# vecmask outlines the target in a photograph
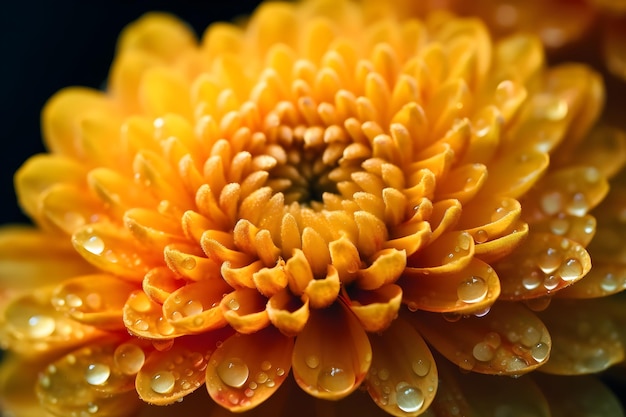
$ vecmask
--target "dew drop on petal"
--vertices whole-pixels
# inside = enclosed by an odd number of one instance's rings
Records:
[[[574,280],[578,278],[582,275],[583,271],[583,267],[579,261],[573,258],[568,258],[559,269],[559,274],[564,281],[569,281]]]
[[[166,394],[172,391],[175,385],[176,379],[173,373],[169,371],[161,371],[154,374],[151,379],[150,386],[153,391],[159,394]]]
[[[533,271],[522,279],[522,284],[526,290],[531,290],[535,289],[540,286],[543,280],[543,276],[537,271]]]
[[[420,360],[413,361],[412,365],[412,369],[415,374],[421,377],[423,377],[427,375],[430,370],[431,366],[431,362],[428,360],[418,359]]]
[[[554,191],[552,192],[548,192],[543,195],[540,201],[541,207],[545,214],[552,215],[556,214],[560,212],[562,208],[562,195],[558,192]]]
[[[345,370],[341,367],[335,366],[329,366],[320,371],[318,378],[318,387],[323,390],[329,392],[342,392],[354,385],[355,377],[352,373]]]
[[[31,337],[36,338],[44,338],[50,336],[55,331],[56,327],[56,321],[52,317],[45,315],[32,315],[28,320],[28,325],[27,332]]]
[[[583,193],[575,193],[572,199],[568,206],[568,212],[573,215],[578,216],[584,216],[588,212],[589,208],[586,197]]]
[[[489,238],[487,231],[483,230],[485,229],[480,229],[475,233],[474,238],[476,243],[482,243],[486,242]]]
[[[493,359],[495,352],[494,348],[486,342],[478,342],[473,348],[472,354],[475,359],[482,362],[487,362]]]
[[[78,308],[82,306],[83,305],[83,301],[79,296],[75,294],[70,293],[66,295],[65,296],[65,304],[69,307],[74,308]]]
[[[181,265],[180,265],[183,269],[188,270],[193,270],[196,266],[196,261],[194,258],[190,257],[187,257],[183,259],[182,258]]]
[[[410,413],[418,411],[423,405],[425,400],[422,392],[420,389],[407,384],[408,383],[399,383],[396,388],[396,403],[399,409],[405,412]]]
[[[603,277],[600,285],[602,290],[608,292],[612,292],[616,290],[618,285],[617,281],[613,273],[606,273],[604,277]]]
[[[546,343],[540,342],[533,346],[531,350],[531,355],[535,361],[539,362],[543,362],[548,356],[550,351],[550,347]]]
[[[466,303],[474,303],[482,301],[486,296],[488,291],[488,287],[484,279],[477,276],[473,276],[460,283],[457,289],[457,295],[460,300]]]
[[[318,357],[314,355],[310,355],[305,358],[305,362],[308,367],[312,369],[314,369],[318,367],[320,362]]]
[[[540,342],[541,338],[541,331],[535,327],[529,326],[526,330],[521,333],[520,341],[524,346],[529,347],[533,346]]]
[[[186,316],[191,316],[196,315],[202,313],[203,309],[202,303],[200,301],[196,300],[190,300],[183,306],[182,311],[182,313]]]
[[[138,346],[131,343],[124,343],[117,347],[114,353],[114,362],[117,368],[123,373],[129,375],[136,374],[143,366],[145,359],[145,352]]]
[[[83,248],[89,252],[95,255],[99,255],[103,253],[105,246],[104,242],[99,236],[92,235],[83,241],[82,244]]]
[[[235,299],[233,298],[229,300],[227,304],[228,304],[228,308],[234,311],[235,311],[239,310],[240,306],[239,302]]]
[[[544,278],[543,285],[546,290],[550,291],[554,289],[558,286],[559,282],[559,278],[557,276],[553,275],[549,275]]]
[[[134,327],[138,330],[143,331],[147,331],[150,327],[149,323],[146,321],[141,319],[137,319],[134,324]]]
[[[538,257],[537,264],[542,271],[547,274],[554,272],[561,264],[561,256],[556,249],[552,248],[548,248]]]
[[[249,376],[249,368],[240,358],[232,358],[222,361],[217,367],[217,373],[220,379],[227,385],[235,388],[239,388],[245,384]]]
[[[88,366],[85,374],[85,378],[88,383],[92,385],[101,385],[105,383],[109,378],[111,372],[109,365],[96,363]]]

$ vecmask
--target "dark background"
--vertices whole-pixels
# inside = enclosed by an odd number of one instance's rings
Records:
[[[171,12],[191,25],[199,37],[211,22],[229,20],[241,14],[248,14],[261,2],[251,0],[211,1],[169,0],[138,1],[108,0],[40,0],[36,1],[20,0],[3,4],[0,14],[0,196],[0,223],[29,221],[17,206],[13,185],[13,174],[30,155],[43,151],[40,129],[40,112],[46,100],[63,87],[76,85],[100,88],[104,85],[113,56],[118,35],[125,26],[147,12],[155,10]]]

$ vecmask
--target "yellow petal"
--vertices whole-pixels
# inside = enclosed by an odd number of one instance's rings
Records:
[[[372,359],[372,351],[366,335],[360,323],[347,308],[338,302],[325,309],[313,311],[305,327],[296,338],[293,355],[293,370],[296,381],[301,388],[308,393],[318,398],[329,399],[337,399],[345,397],[358,388],[365,377]]]
[[[142,291],[134,291],[129,297],[123,309],[123,320],[128,332],[141,338],[160,341],[169,341],[176,337],[182,336],[185,333],[174,328],[163,313],[162,305],[152,300]]]
[[[339,295],[341,284],[337,270],[335,269],[333,265],[328,265],[326,277],[319,279],[310,280],[304,290],[304,295],[306,295],[312,308],[323,308],[327,307],[335,301]]]
[[[475,243],[479,245],[495,238],[501,237],[519,218],[521,214],[521,206],[517,200],[507,197],[492,197],[487,199],[477,199],[473,200],[468,204],[463,205],[463,214],[459,222],[458,227],[465,230],[473,236]]]
[[[407,261],[405,252],[401,250],[391,248],[389,249],[384,249],[375,255],[375,259],[369,267],[358,270],[357,275],[358,277],[356,283],[357,287],[366,290],[373,290],[382,287],[383,285],[392,283],[396,281],[405,269]]]
[[[54,290],[51,301],[56,310],[68,314],[74,319],[82,323],[95,326],[102,329],[113,330],[120,330],[125,328],[122,318],[122,309],[131,292],[137,289],[137,286],[113,276],[104,274],[86,275],[66,280]]]
[[[373,291],[352,291],[349,295],[349,307],[352,312],[359,320],[367,332],[381,332],[387,328],[397,316],[402,300],[402,288],[396,285],[385,285]]]
[[[290,362],[293,345],[293,339],[282,335],[271,327],[253,334],[245,335],[237,334],[230,337],[213,352],[208,362],[208,366],[206,370],[206,387],[213,400],[223,407],[231,411],[240,412],[256,407],[272,395],[281,385],[288,375],[291,366]],[[252,345],[256,349],[249,349]]]
[[[287,336],[294,336],[301,332],[309,319],[310,313],[308,297],[305,295],[302,296],[302,301],[294,297],[287,290],[274,294],[268,301],[266,310],[272,324]]]
[[[440,274],[421,274],[410,271],[405,274],[398,283],[403,289],[403,301],[411,311],[420,310],[445,313],[450,312],[461,314],[469,314],[482,312],[495,302],[500,294],[500,280],[491,266],[477,259],[473,259],[466,267],[458,271],[452,271]]]
[[[381,335],[370,334],[370,341],[372,345],[373,361],[366,380],[368,391],[377,405],[390,414],[399,417],[420,415],[428,409],[436,394],[438,382],[437,370],[434,359],[427,345],[418,332],[401,318],[394,321],[388,329]]]
[[[595,261],[589,273],[581,280],[557,293],[556,297],[581,299],[605,297],[623,291],[626,287],[626,265],[613,262],[601,261]]]
[[[544,364],[548,358],[552,343],[546,326],[531,312],[524,307],[513,303],[496,303],[491,308],[490,312],[482,317],[473,317],[461,318],[457,315],[448,317],[457,321],[448,321],[440,314],[415,312],[411,322],[440,353],[463,369],[479,373],[501,375],[518,375],[526,373]]]
[[[155,267],[147,273],[142,281],[142,289],[148,297],[160,305],[175,291],[185,285],[185,281],[177,278],[171,270],[165,267]]]
[[[209,279],[221,279],[220,274],[220,265],[211,259],[207,258],[202,251],[196,245],[184,244],[169,244],[164,249],[164,257],[168,267],[174,272],[187,279],[194,281]]]
[[[270,322],[269,316],[266,310],[267,299],[255,289],[242,288],[244,289],[238,289],[228,294],[221,299],[220,304],[224,317],[233,329],[242,334],[247,334],[256,332],[266,327]]]
[[[474,242],[470,234],[466,232],[449,232],[444,234],[436,240],[414,256],[409,259],[407,270],[416,273],[442,273],[461,270],[468,265],[472,258],[474,253]]]

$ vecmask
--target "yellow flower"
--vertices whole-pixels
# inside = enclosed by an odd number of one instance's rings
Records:
[[[129,26],[121,35],[106,92],[71,87],[56,94],[43,109],[43,134],[49,153],[31,157],[15,175],[19,202],[37,227],[6,227],[0,235],[1,322],[0,339],[10,355],[3,368],[3,402],[16,416],[44,415],[24,388],[32,384],[46,414],[61,416],[122,416],[135,414],[143,402],[162,406],[186,399],[180,407],[210,408],[213,402],[230,411],[255,411],[277,415],[285,404],[307,404],[309,396],[338,403],[316,402],[313,413],[325,416],[333,403],[341,413],[377,414],[360,396],[362,386],[384,413],[400,416],[433,415],[533,408],[546,416],[569,392],[580,393],[570,404],[583,405],[585,388],[609,412],[621,412],[614,396],[592,379],[562,381],[554,376],[502,380],[477,374],[518,376],[539,368],[554,375],[596,373],[624,359],[625,318],[616,295],[599,304],[595,298],[615,294],[625,287],[623,188],[609,194],[609,179],[617,176],[626,160],[626,139],[618,129],[591,129],[602,108],[604,93],[600,76],[582,64],[546,67],[541,42],[530,35],[513,35],[493,43],[482,22],[434,12],[423,20],[405,19],[381,4],[361,5],[347,1],[307,0],[300,3],[265,3],[243,25],[213,24],[198,45],[188,27],[169,15],[152,13]],[[171,412],[169,408],[148,407],[145,416]],[[212,400],[192,392],[205,385]]]

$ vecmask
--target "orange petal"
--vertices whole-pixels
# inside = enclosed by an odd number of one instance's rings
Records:
[[[283,259],[279,259],[274,267],[270,268],[263,268],[253,274],[252,278],[257,289],[260,293],[267,297],[271,297],[286,288],[288,283],[288,278],[285,269],[285,263]]]
[[[584,277],[591,268],[591,260],[586,250],[580,245],[575,242],[557,235],[542,233],[531,233],[521,246],[508,257],[493,265],[500,277],[502,290],[500,298],[516,300],[536,298],[551,294],[574,283]]]
[[[145,113],[153,117],[160,117],[170,113],[182,115],[188,117],[192,116],[188,83],[181,74],[164,67],[154,67],[146,70],[141,79],[138,92],[140,99],[140,104]]]
[[[359,269],[357,273],[358,277],[356,283],[358,287],[364,290],[374,290],[388,284],[395,282],[404,271],[406,266],[406,252],[399,250],[391,248],[384,249],[375,255],[375,259],[370,266],[364,269]]]
[[[197,281],[205,279],[221,279],[220,274],[220,265],[212,260],[206,257],[202,251],[195,245],[179,244],[171,244],[164,247],[164,257],[167,264],[170,269],[183,277],[193,281]]]
[[[479,195],[488,198],[494,195],[514,198],[518,198],[523,195],[535,185],[545,172],[549,165],[549,158],[548,153],[531,150],[522,153],[516,152],[508,152],[497,158],[495,162],[489,166],[489,177]]]
[[[159,304],[163,304],[168,297],[175,291],[185,285],[185,281],[177,278],[171,270],[165,267],[157,267],[152,269],[147,273],[142,281],[142,289],[149,298]]]
[[[169,218],[156,211],[139,208],[132,208],[125,212],[123,220],[126,227],[137,240],[148,249],[154,251],[163,252],[164,248],[169,244],[174,244],[178,242],[183,242],[185,239],[178,219]]]
[[[441,236],[444,232],[451,231],[453,227],[457,224],[462,214],[462,205],[457,199],[448,199],[446,200],[440,200],[433,204],[432,211],[429,218],[427,219],[430,225],[432,232],[430,235],[430,241],[434,241]]]
[[[487,167],[482,164],[474,163],[461,166],[454,169],[448,173],[443,182],[436,190],[436,200],[451,199],[456,199],[462,204],[469,202],[480,190],[487,178]]]
[[[135,414],[139,405],[136,394],[133,389],[133,376],[122,373],[114,363],[114,353],[117,342],[91,344],[70,353],[52,363],[39,374],[36,387],[37,395],[42,406],[56,415],[74,415],[98,413],[104,416],[129,416]]]
[[[312,311],[309,320],[301,333],[297,336],[293,354],[293,370],[296,381],[301,388],[308,393],[318,398],[329,399],[337,399],[345,397],[358,388],[365,377],[372,359],[372,351],[366,334],[356,317],[345,307],[340,303],[336,303],[325,309]]]
[[[150,268],[150,264],[156,261],[146,250],[137,245],[125,229],[119,228],[109,223],[96,223],[79,228],[72,236],[72,242],[77,252],[86,260],[99,269],[124,278],[135,281],[140,281]]]
[[[367,385],[368,391],[376,404],[388,413],[398,417],[419,415],[428,409],[435,396],[437,389],[438,381],[437,370],[434,359],[428,347],[418,332],[405,321],[400,318],[393,322],[389,328],[380,335],[371,334],[370,338],[373,354],[373,361],[367,377]]]
[[[46,218],[65,233],[70,235],[79,227],[106,217],[98,201],[89,194],[85,188],[73,184],[59,183],[49,187],[41,195],[41,212]]]
[[[302,295],[309,282],[313,280],[313,274],[308,261],[301,249],[295,249],[292,257],[287,260],[285,268],[287,273],[289,288],[295,295]]]
[[[506,230],[504,236],[475,245],[475,256],[487,263],[492,263],[512,253],[517,249],[527,236],[529,232],[529,228],[528,224],[520,220],[518,220]],[[479,239],[482,239],[478,230],[476,232]]]
[[[159,203],[154,200],[153,196],[143,190],[139,185],[132,181],[127,177],[116,171],[108,168],[99,167],[92,170],[87,174],[87,181],[89,186],[92,191],[108,209],[112,216],[117,218],[121,218],[126,210],[131,207],[144,207],[151,204],[157,205]]]
[[[557,293],[556,297],[581,299],[588,298],[596,298],[603,297],[623,291],[626,287],[626,265],[605,261],[594,261],[593,266],[587,275],[581,280]]]
[[[188,284],[170,294],[163,304],[162,312],[164,316],[171,325],[179,331],[187,333],[199,333],[219,328],[227,324],[223,313],[220,308],[219,304],[224,294],[233,290],[223,282],[219,286],[216,282],[208,281],[200,281]]]
[[[21,290],[26,289],[31,290],[38,287],[56,284],[69,277],[91,273],[94,268],[78,256],[67,239],[58,239],[57,235],[49,234],[35,228],[26,226],[5,226],[0,229],[0,286],[4,289]]]
[[[145,362],[138,373],[135,382],[136,392],[142,400],[150,404],[163,405],[171,404],[183,398],[204,384],[209,355],[215,350],[216,344],[222,337],[226,337],[228,333],[220,332],[212,332],[199,337],[177,339],[171,348],[165,351],[156,350],[147,355]]]
[[[583,142],[568,161],[568,164],[577,165],[591,166],[598,170],[605,177],[610,178],[616,175],[623,166],[626,160],[626,134],[621,130],[607,126],[599,126],[586,136]]]
[[[602,299],[590,300],[576,300],[554,299],[549,308],[538,314],[550,329],[550,333],[553,341],[550,360],[542,367],[542,371],[554,374],[565,375],[587,374],[601,371],[616,363],[623,361],[625,356],[625,350],[624,345],[619,338],[619,330],[621,325],[614,320]]]
[[[102,334],[98,329],[85,325],[74,320],[65,314],[54,309],[50,301],[51,293],[47,290],[41,290],[13,299],[5,308],[2,315],[3,327],[0,335],[5,346],[17,352],[26,357],[51,352],[58,352],[90,341]]]
[[[614,393],[597,378],[593,376],[566,377],[549,375],[541,373],[535,373],[533,378],[550,404],[553,417],[563,417],[570,416],[591,417],[595,415],[612,416],[623,416],[624,412],[619,399]]]
[[[350,292],[348,306],[352,312],[359,320],[366,331],[371,332],[380,332],[386,329],[397,316],[402,300],[402,288],[397,285],[389,284],[376,289],[372,291],[367,291],[359,290]]]
[[[432,243],[409,259],[408,266],[406,270],[412,273],[437,274],[461,270],[469,264],[474,254],[474,241],[469,233],[465,232],[449,232],[444,234]]]
[[[238,289],[224,296],[221,300],[220,305],[225,319],[238,333],[247,334],[256,332],[266,327],[270,322],[269,316],[266,310],[267,298],[260,294],[257,290],[245,288],[243,289]]]
[[[286,337],[271,327],[253,334],[245,335],[236,334],[230,337],[217,349],[211,355],[206,372],[206,385],[209,393],[214,401],[231,411],[238,412],[245,411],[255,407],[272,395],[280,386],[288,375],[291,366],[290,362],[294,339]],[[249,348],[254,345],[254,349]]]
[[[454,271],[442,274],[431,275],[415,273],[408,271],[398,282],[403,291],[403,302],[413,311],[417,309],[435,312],[452,312],[460,314],[468,314],[482,312],[495,302],[500,293],[500,283],[497,275],[491,266],[477,259],[473,259],[467,266],[459,271]]]
[[[129,297],[123,309],[123,316],[124,324],[129,332],[134,335],[143,338],[154,340],[169,340],[182,335],[185,333],[174,328],[163,314],[162,305],[152,300],[142,291],[135,291]]]
[[[547,328],[533,313],[521,305],[510,303],[495,303],[489,313],[481,317],[473,317],[461,318],[457,316],[449,318],[457,321],[449,321],[439,314],[415,312],[411,322],[421,333],[440,353],[463,369],[485,374],[506,375],[519,375],[537,368],[545,363],[550,353],[551,341]]]
[[[301,332],[309,319],[310,313],[308,297],[304,294],[301,301],[285,290],[274,295],[269,300],[266,309],[270,320],[274,326],[280,330],[284,334],[288,336],[293,336]]]
[[[114,330],[124,329],[124,324],[122,318],[122,310],[131,292],[137,289],[137,286],[110,275],[100,274],[81,276],[67,280],[55,289],[51,300],[52,304],[58,311],[68,314],[74,319],[82,323],[96,326],[101,329]]]
[[[304,291],[304,295],[306,295],[312,308],[325,308],[334,302],[338,296],[341,288],[341,284],[337,270],[335,269],[333,265],[328,265],[326,277],[309,281]]]
[[[562,236],[575,242],[586,248],[594,237],[596,229],[596,218],[590,215],[580,216],[576,216],[565,214],[561,214],[556,216],[543,218],[537,222],[533,222],[531,225],[533,232],[550,233],[558,236]]]

